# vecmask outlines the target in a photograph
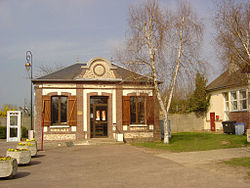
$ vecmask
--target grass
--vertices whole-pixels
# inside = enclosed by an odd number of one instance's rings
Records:
[[[240,158],[235,158],[227,161],[223,161],[225,164],[230,165],[236,167],[240,167],[238,166],[244,167],[250,169],[250,157],[244,157]],[[250,172],[248,172],[248,177],[250,177]]]
[[[236,167],[239,166],[246,167],[250,169],[250,157],[244,157],[240,158],[235,158],[228,161],[224,161],[224,163],[229,165],[236,166]]]
[[[170,142],[170,144],[163,144],[163,142],[159,142],[135,143],[131,145],[137,146],[141,146],[149,148],[160,149],[168,150],[174,152],[180,152],[201,151],[219,149],[230,148],[243,147],[248,145],[246,136],[242,135],[237,135],[217,134],[211,133],[191,132],[187,132],[183,133],[173,133]]]

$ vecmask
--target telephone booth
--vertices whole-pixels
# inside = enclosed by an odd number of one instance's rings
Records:
[[[21,135],[21,111],[8,111],[7,114],[7,142],[16,142],[20,141]]]

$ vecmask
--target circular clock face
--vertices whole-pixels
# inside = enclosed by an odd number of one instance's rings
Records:
[[[95,65],[93,69],[95,74],[98,76],[100,76],[104,75],[106,71],[104,66],[100,64],[96,64],[98,65]]]

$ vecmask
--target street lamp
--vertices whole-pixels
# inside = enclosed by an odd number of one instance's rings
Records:
[[[30,92],[31,96],[31,109],[30,107],[31,111],[30,113],[31,117],[31,131],[32,129],[32,124],[33,120],[32,122],[33,116],[32,118],[33,114],[33,109],[32,100],[33,96],[32,87],[32,55],[31,51],[27,51],[26,54],[26,62],[25,67],[28,73],[30,69],[30,73],[31,87],[31,94]]]

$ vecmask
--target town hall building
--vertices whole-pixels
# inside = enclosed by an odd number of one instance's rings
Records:
[[[159,109],[157,101],[154,95],[154,89],[152,81],[150,78],[136,73],[116,65],[103,58],[94,58],[86,63],[82,63],[78,62],[74,64],[44,76],[32,80],[35,91],[35,115],[34,126],[35,138],[39,141],[41,140],[43,131],[45,141],[65,141],[69,140],[73,141],[82,140],[86,140],[94,138],[101,138],[118,139],[117,135],[122,136],[125,142],[138,141],[147,141],[160,140],[159,113]]]

